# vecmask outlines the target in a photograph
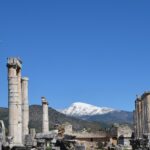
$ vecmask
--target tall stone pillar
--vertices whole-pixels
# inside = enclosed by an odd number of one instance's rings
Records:
[[[138,109],[138,100],[136,100],[135,103],[135,107],[136,121],[136,138],[139,138],[139,122]]]
[[[21,73],[22,62],[17,58],[8,58],[7,66],[8,68],[8,99],[9,117],[9,136],[12,136],[13,138],[13,144],[18,145],[22,145],[22,124],[21,119],[19,115],[22,114],[20,110],[21,105],[20,93],[19,89],[20,87],[20,83],[17,82],[20,82],[20,76],[18,77]]]
[[[45,97],[40,98],[42,99],[42,107],[43,111],[42,124],[42,132],[45,133],[49,131],[49,122],[48,109],[48,103],[46,99],[45,98]]]
[[[18,123],[19,121],[18,128],[19,132],[18,133],[18,138],[22,141],[23,140],[22,137],[22,100],[21,85],[21,68],[18,68],[17,70],[18,84]]]
[[[141,103],[142,107],[142,125],[141,123],[142,127],[142,136],[145,132],[145,113],[144,115],[145,111],[144,99],[143,98]]]
[[[142,138],[142,102],[140,98],[138,101],[138,111],[139,125],[139,138]]]
[[[150,92],[146,92],[146,94],[145,92],[143,96],[145,99],[145,119],[146,129],[146,133],[150,133]]]
[[[21,80],[21,84],[22,96],[22,128],[23,140],[25,136],[25,135],[29,134],[29,127],[28,129],[29,121],[29,109],[28,94],[28,79],[27,77],[23,77]]]

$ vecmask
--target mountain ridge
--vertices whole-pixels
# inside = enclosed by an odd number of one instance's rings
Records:
[[[100,107],[85,103],[81,102],[76,102],[72,104],[71,105],[71,106],[63,110],[61,110],[61,113],[63,113],[68,116],[71,116],[85,120],[90,121],[102,122],[109,123],[109,124],[117,122],[118,123],[128,123],[132,124],[133,120],[133,113],[129,111],[113,109],[113,108],[104,107]]]
[[[106,107],[102,107],[96,106],[89,104],[81,102],[75,102],[73,103],[67,108],[59,111],[62,113],[66,115],[73,116],[86,116],[99,115],[106,114],[113,111],[118,111],[120,110],[116,110],[112,108]]]

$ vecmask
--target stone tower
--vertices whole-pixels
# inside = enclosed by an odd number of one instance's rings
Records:
[[[42,99],[42,107],[43,111],[42,120],[42,132],[45,133],[49,131],[49,122],[48,109],[48,103],[46,99],[45,98],[45,97],[40,98]]]
[[[23,138],[24,140],[25,135],[29,134],[29,127],[28,129],[29,121],[29,107],[28,92],[28,79],[27,77],[23,77],[22,79],[21,77],[21,83],[22,97],[22,130]]]
[[[13,143],[16,145],[22,145],[22,107],[21,84],[21,73],[22,63],[20,59],[16,58],[8,58],[7,64],[8,70],[8,99],[9,117],[9,136],[12,136],[13,138]]]

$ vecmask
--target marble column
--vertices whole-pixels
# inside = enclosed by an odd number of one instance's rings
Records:
[[[141,103],[142,107],[142,125],[141,123],[142,129],[142,135],[145,134],[145,122],[144,124],[145,120],[145,107],[144,100],[143,98]]]
[[[49,122],[48,109],[48,103],[46,99],[45,98],[45,97],[40,98],[42,99],[42,105],[43,113],[42,117],[43,115],[42,120],[42,132],[45,133],[49,131]]]
[[[23,139],[22,138],[22,100],[21,85],[21,68],[19,68],[17,69],[18,83],[18,132],[19,130],[18,135],[18,140],[19,138],[22,142]]]
[[[147,91],[144,95],[145,99],[145,119],[146,129],[146,133],[150,133],[150,93],[148,92]]]
[[[138,100],[136,100],[135,103],[135,107],[136,121],[136,138],[140,137],[139,136],[139,123],[138,110]]]
[[[19,87],[20,89],[20,83],[18,83],[20,80],[18,76],[18,72],[20,74],[21,69],[22,65],[22,62],[17,58],[8,58],[7,66],[8,70],[8,100],[9,118],[9,136],[13,137],[13,144],[18,145],[22,144],[22,123],[19,115],[21,115],[18,113],[21,113],[20,108],[21,107],[20,103],[21,103]]]
[[[29,127],[28,129],[29,121],[29,109],[28,94],[28,79],[27,77],[23,77],[21,80],[21,84],[22,96],[22,128],[23,140],[25,136],[25,135],[29,134]]]
[[[139,123],[138,121],[139,125],[139,138],[142,138],[142,102],[140,98],[138,101],[138,111]]]

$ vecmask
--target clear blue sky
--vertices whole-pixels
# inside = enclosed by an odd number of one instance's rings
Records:
[[[140,94],[147,90],[150,90],[150,0],[73,0],[47,0],[43,1],[35,0],[27,0],[23,1],[17,0],[10,1],[2,0],[0,2],[0,106],[7,106],[7,79],[6,58],[12,56],[19,56],[23,62],[23,67],[22,74],[29,77],[29,94],[30,104],[41,104],[40,96],[45,96],[49,101],[50,106],[54,108],[63,108],[68,106],[72,103],[78,101],[86,102],[94,105],[110,107],[127,110],[132,110],[134,107],[135,94]]]

